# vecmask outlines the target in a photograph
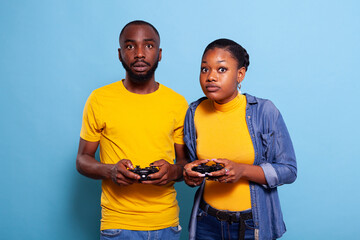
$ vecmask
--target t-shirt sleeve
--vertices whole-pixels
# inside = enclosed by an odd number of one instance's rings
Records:
[[[101,136],[101,132],[103,128],[101,121],[101,112],[100,114],[98,103],[95,96],[94,91],[89,97],[85,105],[83,113],[82,126],[81,130],[80,135],[81,138],[87,141],[93,142],[97,142],[99,141]]]
[[[188,108],[188,104],[184,97],[181,102],[180,104],[179,102],[179,109],[177,113],[176,120],[175,128],[174,133],[174,143],[179,144],[184,144],[183,135],[184,137],[183,129],[186,112]]]

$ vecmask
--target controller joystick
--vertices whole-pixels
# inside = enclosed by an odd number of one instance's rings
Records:
[[[192,170],[200,173],[205,174],[205,176],[212,172],[218,171],[224,168],[224,165],[222,164],[217,163],[212,165],[207,165],[204,163],[201,164],[192,168]]]
[[[149,175],[157,172],[160,170],[157,167],[153,166],[142,168],[138,165],[133,169],[129,169],[129,171],[133,172],[139,175],[140,177],[140,181],[144,181],[149,180],[151,179],[147,176]]]

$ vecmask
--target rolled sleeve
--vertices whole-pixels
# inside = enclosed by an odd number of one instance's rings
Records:
[[[259,166],[263,169],[264,173],[267,183],[267,185],[262,185],[266,188],[270,187],[271,188],[277,187],[279,185],[279,181],[278,176],[274,167],[269,163],[263,163]]]

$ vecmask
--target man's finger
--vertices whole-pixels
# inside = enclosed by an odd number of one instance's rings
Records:
[[[121,171],[120,171],[123,176],[130,179],[136,179],[136,180],[140,179],[140,176],[137,174],[133,172],[128,170],[129,169],[125,169]]]
[[[133,169],[134,167],[131,161],[127,159],[123,159],[122,161],[121,159],[121,163],[126,167],[124,168],[128,168]]]
[[[158,167],[163,165],[167,163],[169,164],[166,160],[162,159],[158,160],[154,162],[150,163],[150,166],[154,166]]]

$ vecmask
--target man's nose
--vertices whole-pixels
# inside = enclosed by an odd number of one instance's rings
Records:
[[[137,48],[136,54],[135,57],[138,58],[145,58],[144,49],[143,50],[140,46],[140,48]]]

